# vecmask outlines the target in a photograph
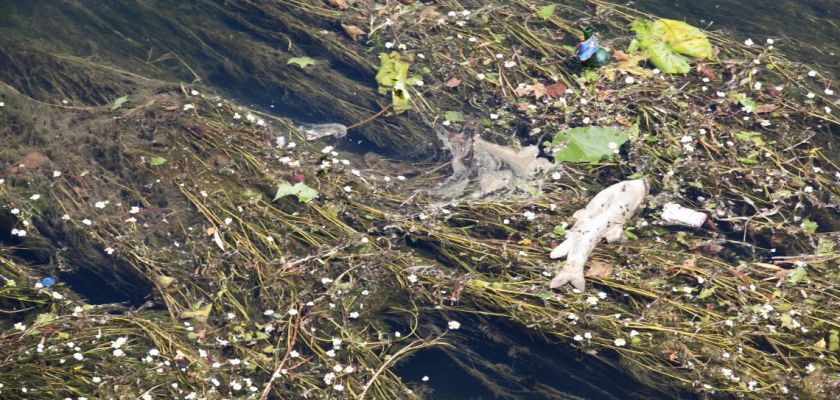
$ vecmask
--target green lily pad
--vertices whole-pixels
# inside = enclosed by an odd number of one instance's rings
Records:
[[[296,65],[304,70],[308,66],[315,65],[319,64],[319,61],[310,57],[292,57],[287,61],[287,65]]]
[[[594,163],[611,157],[616,149],[629,140],[630,133],[610,127],[597,127],[589,126],[573,128],[558,134],[552,139],[552,145],[556,162],[573,162],[578,163],[585,162]]]
[[[306,203],[319,196],[318,191],[301,182],[291,186],[289,183],[284,182],[278,186],[277,191],[273,200],[274,201],[286,196],[293,195],[297,196],[301,203]]]

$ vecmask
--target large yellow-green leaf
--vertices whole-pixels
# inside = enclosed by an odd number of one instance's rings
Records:
[[[664,43],[660,41],[652,41],[646,48],[649,54],[649,60],[664,73],[671,74],[685,74],[690,72],[690,65],[685,57],[672,50]]]
[[[409,84],[407,76],[409,65],[409,61],[404,58],[400,53],[393,52],[389,54],[385,53],[380,53],[380,66],[375,78],[379,86],[379,92],[383,94],[391,93],[394,112],[399,113],[406,111],[410,108],[410,95],[406,89]]]
[[[692,26],[680,21],[663,19],[653,22],[643,19],[638,19],[631,25],[637,36],[631,44],[632,49],[639,49],[647,51],[653,64],[664,73],[673,74],[682,74],[690,72],[690,66],[688,60],[684,55],[696,58],[704,59],[712,56],[712,46],[703,32]]]
[[[712,46],[705,34],[699,29],[681,21],[666,19],[659,19],[653,23],[652,29],[653,33],[668,45],[672,49],[678,53],[691,57],[701,59],[706,59],[712,57]]]

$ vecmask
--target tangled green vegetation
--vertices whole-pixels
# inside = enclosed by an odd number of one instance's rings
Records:
[[[450,346],[481,321],[506,319],[559,345],[617,362],[641,381],[662,392],[718,398],[836,398],[840,392],[838,251],[838,167],[828,134],[838,125],[830,79],[789,61],[769,45],[745,44],[709,32],[716,54],[686,75],[656,74],[640,54],[627,54],[601,70],[581,70],[572,57],[581,24],[594,24],[615,57],[634,37],[630,22],[645,15],[602,1],[546,6],[530,1],[371,2],[304,2],[280,0],[256,10],[251,2],[203,2],[194,15],[214,9],[254,36],[238,43],[243,59],[228,58],[234,47],[220,27],[209,22],[192,30],[173,21],[177,40],[201,42],[182,47],[185,57],[219,59],[230,74],[272,76],[266,66],[276,66],[288,93],[344,123],[363,126],[356,135],[396,154],[434,141],[433,128],[459,130],[513,147],[550,142],[555,134],[583,126],[617,127],[633,133],[609,160],[591,164],[560,163],[540,180],[539,190],[514,188],[488,198],[444,202],[425,193],[448,176],[446,162],[404,161],[351,153],[327,140],[307,142],[294,123],[213,95],[201,83],[175,84],[160,58],[114,61],[60,52],[37,41],[3,39],[0,121],[5,168],[0,179],[0,349],[0,390],[3,398],[341,398],[376,399],[423,398],[423,387],[405,384],[393,370],[401,361],[428,347],[470,353]],[[605,185],[635,176],[646,176],[654,187],[645,212],[630,224],[628,243],[601,246],[589,263],[588,290],[549,292],[547,283],[557,266],[546,255],[561,239],[573,213]],[[696,231],[659,224],[661,203],[672,200],[709,213],[713,222]],[[387,86],[377,91],[375,76],[382,60],[401,60]],[[293,36],[260,30],[255,22],[282,21]],[[516,397],[515,389],[502,384],[492,389],[502,397]],[[551,395],[550,383],[531,390]],[[272,42],[285,44],[285,51],[268,49]],[[193,68],[189,58],[176,68]],[[168,18],[156,11],[148,20]]]

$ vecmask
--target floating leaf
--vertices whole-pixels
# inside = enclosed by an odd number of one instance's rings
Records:
[[[808,282],[808,275],[807,271],[803,268],[799,267],[794,269],[789,272],[787,276],[787,280],[792,283],[795,284],[802,282]]]
[[[379,92],[383,94],[391,93],[394,112],[398,114],[410,109],[410,96],[406,88],[409,84],[407,76],[409,66],[409,62],[402,54],[395,52],[389,54],[383,53],[380,54],[380,66],[375,77],[376,80],[379,85]],[[411,78],[417,80],[420,78]]]
[[[711,57],[713,53],[712,46],[705,34],[699,29],[681,21],[666,19],[659,19],[653,23],[652,32],[664,42],[669,45],[671,49],[678,53],[699,59],[707,59]]]
[[[552,141],[552,145],[556,162],[597,162],[608,158],[623,144],[629,140],[629,133],[610,127],[597,127],[589,126],[573,128],[563,133],[557,134]]]
[[[699,299],[704,299],[709,297],[715,293],[715,287],[712,287],[702,290],[698,296]]]
[[[465,120],[463,114],[457,111],[448,111],[444,113],[444,117],[446,121],[453,122],[464,122]]]
[[[817,223],[807,218],[802,221],[801,227],[804,231],[808,233],[813,234],[815,233],[818,227]]]
[[[551,4],[540,8],[536,11],[536,15],[543,19],[547,19],[551,18],[554,14],[556,9],[556,5],[555,4]]]
[[[198,323],[206,323],[209,316],[212,310],[212,303],[211,303],[199,308],[192,310],[185,310],[180,313],[179,317],[182,319],[190,319]]]
[[[124,103],[128,100],[128,96],[123,96],[118,98],[114,101],[112,105],[111,110],[116,110],[122,107]]]
[[[168,161],[164,158],[155,156],[157,157],[152,157],[149,162],[151,166],[159,166],[167,162]]]
[[[553,232],[556,235],[560,237],[562,237],[566,235],[566,230],[562,225],[558,225],[554,227]]]
[[[287,65],[296,65],[303,69],[311,65],[315,65],[319,64],[319,61],[310,57],[292,57],[287,61]]]
[[[750,113],[755,113],[757,109],[756,103],[752,100],[746,97],[744,97],[739,100],[739,104],[743,106],[745,110],[746,111]]]
[[[699,29],[680,21],[663,19],[653,22],[643,19],[638,19],[631,24],[632,29],[636,32],[637,36],[631,44],[627,51],[648,50],[651,62],[664,73],[673,74],[685,74],[690,72],[690,65],[684,55],[700,59],[706,59],[711,57],[713,52],[711,44],[705,34]]]
[[[301,182],[294,185],[291,185],[285,182],[279,185],[273,201],[275,201],[281,198],[290,195],[296,195],[301,203],[306,203],[319,196],[319,193],[314,189]]]
[[[614,268],[611,264],[604,262],[596,260],[591,260],[589,263],[589,269],[586,273],[586,277],[609,277],[612,273]]]
[[[836,330],[831,330],[830,332],[828,349],[830,350],[828,351],[834,352],[840,349],[840,333]]]

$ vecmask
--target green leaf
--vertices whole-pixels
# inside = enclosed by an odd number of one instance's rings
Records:
[[[292,57],[287,61],[287,65],[296,65],[303,69],[311,65],[316,65],[320,63],[319,61],[310,57]]]
[[[651,61],[661,72],[671,74],[684,74],[690,72],[690,66],[685,56],[703,59],[711,58],[713,51],[712,46],[705,34],[699,29],[680,21],[663,19],[653,22],[643,19],[638,19],[631,24],[632,29],[636,32],[637,36],[628,49],[637,50],[647,50]]]
[[[711,57],[713,53],[712,46],[705,34],[699,29],[681,21],[666,19],[660,19],[653,23],[652,32],[664,42],[673,50],[680,54],[699,59],[707,59]]]
[[[813,234],[815,233],[818,227],[817,223],[807,218],[802,221],[801,227],[804,231],[808,233]]]
[[[555,4],[551,4],[540,8],[536,11],[536,15],[543,19],[547,19],[551,18],[554,14],[556,9],[556,5]]]
[[[698,296],[699,299],[704,299],[709,297],[715,293],[715,287],[713,287],[702,290]]]
[[[128,100],[128,96],[123,96],[118,98],[114,101],[112,105],[111,110],[116,110],[122,107],[123,104]]]
[[[629,140],[629,133],[610,127],[599,127],[590,126],[573,128],[558,134],[552,139],[552,145],[556,162],[587,162],[592,163],[607,159],[613,155],[615,150]]]
[[[542,291],[537,294],[538,297],[543,300],[550,300],[553,296],[553,294],[549,292],[545,291]]]
[[[755,113],[755,112],[757,108],[756,103],[752,100],[746,97],[744,97],[739,100],[739,104],[743,106],[747,112],[751,113]]]
[[[831,330],[830,332],[828,349],[830,350],[828,351],[834,352],[840,349],[840,333],[836,330]]]
[[[409,67],[409,60],[399,53],[393,52],[389,54],[385,53],[380,53],[380,66],[375,77],[376,80],[379,85],[378,91],[382,94],[386,94],[390,93],[392,97],[392,105],[395,113],[398,114],[410,109],[410,103],[411,99],[406,87],[409,85],[407,76]]]
[[[745,142],[751,142],[757,145],[762,145],[765,143],[761,137],[761,133],[752,131],[741,131],[735,135],[738,140]]]
[[[558,225],[554,227],[553,232],[556,235],[560,237],[562,237],[566,235],[566,230],[562,225]]]
[[[211,303],[202,307],[191,310],[185,310],[180,313],[179,317],[183,319],[191,319],[199,323],[206,323],[209,316],[212,310],[213,304]]]
[[[782,326],[786,328],[791,330],[795,329],[795,328],[792,322],[792,318],[790,314],[784,313],[786,314],[781,314],[780,319]]]
[[[445,111],[444,116],[445,120],[452,122],[463,122],[466,120],[465,119],[462,113],[455,111]]]
[[[293,195],[297,196],[301,203],[306,203],[319,196],[319,193],[314,189],[301,182],[293,185],[284,182],[279,185],[273,201],[275,201],[283,197]]]
[[[806,282],[809,280],[807,270],[804,268],[800,267],[792,270],[787,274],[787,279],[790,283],[797,284],[801,282]]]
[[[165,158],[156,156],[157,157],[152,157],[150,160],[150,165],[153,166],[159,166],[167,162],[167,161]]]

